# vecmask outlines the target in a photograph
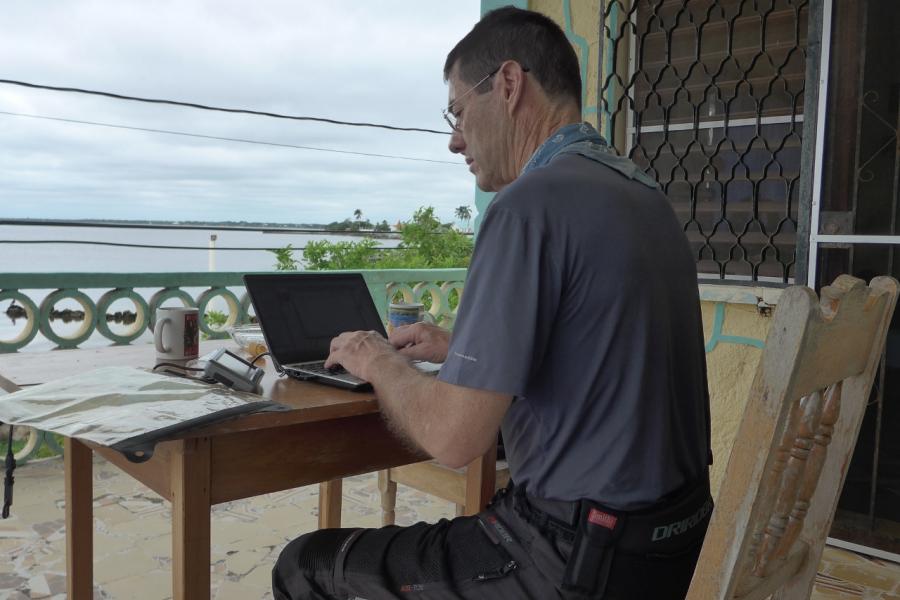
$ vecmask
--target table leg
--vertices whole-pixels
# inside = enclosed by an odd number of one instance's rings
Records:
[[[210,438],[194,438],[179,441],[174,448],[171,467],[172,503],[173,581],[174,600],[198,600],[210,597]]]
[[[90,448],[75,439],[64,438],[66,502],[65,506],[66,534],[67,594],[71,600],[90,600],[93,596],[93,579],[92,564],[93,560],[92,489],[92,452]]]
[[[475,515],[485,508],[494,494],[496,481],[496,465],[497,447],[495,443],[487,453],[471,462],[466,468],[466,494],[465,515]]]
[[[319,483],[319,528],[338,528],[341,524],[342,494],[342,479],[336,479],[325,482]]]
[[[389,468],[378,472],[378,487],[380,492],[382,513],[382,526],[392,525],[395,524],[395,511],[397,488],[397,483],[391,480],[391,472]]]

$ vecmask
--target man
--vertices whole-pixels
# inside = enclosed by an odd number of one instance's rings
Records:
[[[500,192],[487,210],[476,245],[454,332],[422,324],[397,329],[387,341],[373,332],[349,332],[333,340],[328,365],[338,364],[372,383],[390,427],[445,465],[461,467],[488,450],[501,426],[514,487],[500,492],[487,510],[476,516],[405,527],[324,530],[300,537],[285,548],[273,573],[274,598],[539,598],[673,599],[685,596],[712,505],[708,489],[708,398],[695,266],[690,249],[670,205],[654,183],[631,162],[613,155],[591,125],[581,123],[581,84],[577,59],[561,28],[541,14],[507,7],[487,14],[449,54],[443,71],[449,86],[450,151],[463,155],[480,188]],[[444,362],[437,379],[416,373],[407,358]]]

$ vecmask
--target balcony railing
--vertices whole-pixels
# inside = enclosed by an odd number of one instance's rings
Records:
[[[0,307],[9,317],[25,319],[25,326],[9,339],[0,338],[0,353],[14,352],[24,348],[40,333],[60,348],[76,348],[97,333],[115,344],[129,344],[153,327],[156,309],[167,303],[198,307],[202,316],[210,310],[211,304],[224,307],[225,323],[216,325],[204,318],[200,319],[201,331],[211,339],[226,337],[228,327],[248,322],[252,306],[241,281],[242,273],[201,273],[20,273],[0,274]],[[458,269],[387,270],[361,270],[380,314],[385,318],[391,300],[423,301],[437,322],[446,326],[452,325],[467,270]],[[59,332],[54,324],[59,321],[76,321],[74,331]],[[64,301],[79,307],[60,310],[56,307]]]

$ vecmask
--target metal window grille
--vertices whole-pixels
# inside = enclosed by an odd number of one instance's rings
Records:
[[[793,281],[796,260],[809,0],[605,0],[601,1],[601,76],[599,86],[601,128],[613,146],[636,161],[660,182],[681,221],[693,249],[701,278],[785,282]]]
[[[813,206],[810,230],[809,282],[819,287],[832,281],[840,273],[849,273],[866,280],[884,273],[900,278],[900,71],[897,67],[896,33],[900,27],[900,3],[895,1],[863,0],[856,2],[825,2],[825,13],[833,18],[827,42],[830,54],[826,98],[819,104],[827,118],[821,131],[823,165],[818,209]],[[887,339],[885,351],[848,472],[830,536],[880,549],[900,554],[900,441],[895,433],[900,430],[900,321],[895,314]]]

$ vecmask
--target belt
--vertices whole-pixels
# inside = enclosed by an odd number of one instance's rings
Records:
[[[515,489],[514,507],[523,519],[541,529],[569,541],[575,541],[581,526],[588,523],[615,530],[615,546],[623,552],[632,553],[667,553],[677,551],[703,538],[713,506],[708,479],[704,477],[646,508],[633,511],[624,511],[612,509],[592,500],[566,501],[555,501],[538,498],[525,494],[521,488]]]

